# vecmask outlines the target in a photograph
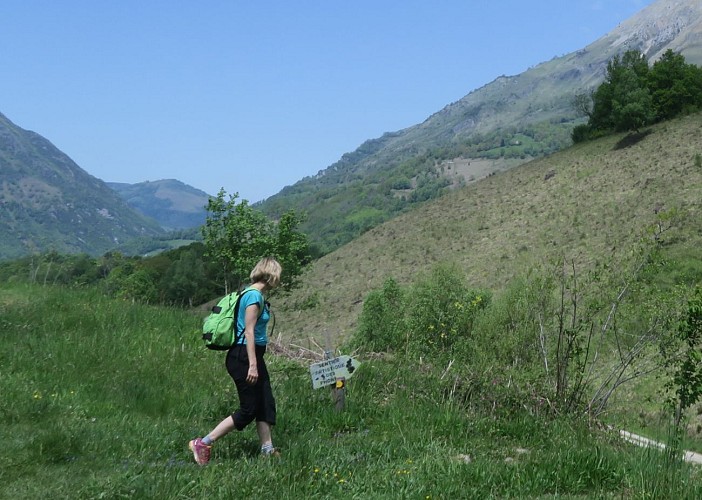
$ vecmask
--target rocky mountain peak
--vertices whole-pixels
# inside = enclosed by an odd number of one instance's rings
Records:
[[[658,0],[622,23],[604,37],[615,48],[620,50],[635,49],[641,50],[650,60],[656,60],[668,49],[680,52],[689,60],[700,62],[702,51],[702,3],[698,0]]]

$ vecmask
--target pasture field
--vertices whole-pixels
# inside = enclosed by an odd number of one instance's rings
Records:
[[[223,366],[223,354],[206,351],[198,337],[202,317],[187,312],[108,299],[93,291],[6,284],[0,285],[0,438],[0,498],[24,499],[163,498],[405,498],[409,499],[516,498],[702,498],[702,476],[699,468],[672,460],[660,452],[637,448],[621,441],[615,431],[571,419],[535,415],[525,411],[480,411],[449,398],[445,381],[427,365],[413,364],[391,356],[367,358],[348,384],[345,412],[335,412],[328,389],[312,390],[306,361],[269,356],[269,365],[280,417],[273,437],[283,456],[278,459],[260,458],[254,428],[229,435],[215,445],[210,466],[196,466],[187,447],[188,440],[204,433],[236,407],[236,392]]]

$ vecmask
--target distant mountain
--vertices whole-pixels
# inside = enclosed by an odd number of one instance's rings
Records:
[[[0,113],[0,259],[13,258],[32,253],[53,250],[62,253],[78,253],[101,254],[132,238],[156,236],[164,232],[154,220],[144,217],[131,208],[111,189],[102,181],[90,175],[46,139],[36,133],[22,129]]]
[[[572,97],[577,93],[595,88],[603,81],[608,63],[613,57],[627,50],[639,50],[652,62],[659,58],[666,50],[671,49],[684,55],[688,63],[702,65],[702,3],[698,0],[658,0],[585,48],[538,65],[517,76],[504,76],[473,92],[428,118],[425,122],[398,133],[381,150],[360,162],[358,166],[368,167],[380,158],[392,157],[403,151],[411,151],[419,143],[427,147],[431,144],[445,145],[471,139],[477,135],[490,133],[496,130],[525,129],[531,124],[565,121],[571,122],[576,118],[572,108]]]
[[[133,184],[107,182],[108,186],[117,192],[127,204],[142,214],[156,220],[165,230],[186,229],[201,226],[205,221],[207,213],[205,208],[210,197],[207,193],[173,179],[150,181]]]
[[[323,251],[329,251],[351,240],[369,229],[425,200],[438,197],[452,186],[458,186],[554,152],[571,144],[570,133],[574,125],[582,121],[573,108],[572,99],[577,93],[585,93],[595,88],[603,81],[608,61],[627,50],[638,49],[653,61],[668,49],[683,53],[688,63],[702,65],[702,2],[698,0],[658,0],[585,48],[538,65],[516,76],[502,76],[451,104],[419,124],[369,140],[315,176],[305,178],[258,204],[263,211],[274,217],[289,209],[309,214],[303,228]]]

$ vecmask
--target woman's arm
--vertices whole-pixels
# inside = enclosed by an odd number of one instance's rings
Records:
[[[244,333],[246,340],[246,347],[249,364],[249,368],[246,380],[248,383],[252,385],[256,383],[258,378],[257,361],[255,351],[255,343],[254,330],[259,314],[259,305],[255,303],[248,306],[245,311],[245,329]]]

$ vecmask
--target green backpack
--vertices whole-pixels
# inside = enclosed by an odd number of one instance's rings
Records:
[[[203,333],[202,338],[206,347],[212,350],[228,350],[239,342],[240,337],[244,332],[236,332],[236,327],[239,308],[241,297],[246,293],[255,289],[250,287],[240,292],[233,292],[223,297],[216,305],[212,307],[212,311],[205,319],[203,325]],[[263,307],[259,307],[259,318],[263,311]]]

